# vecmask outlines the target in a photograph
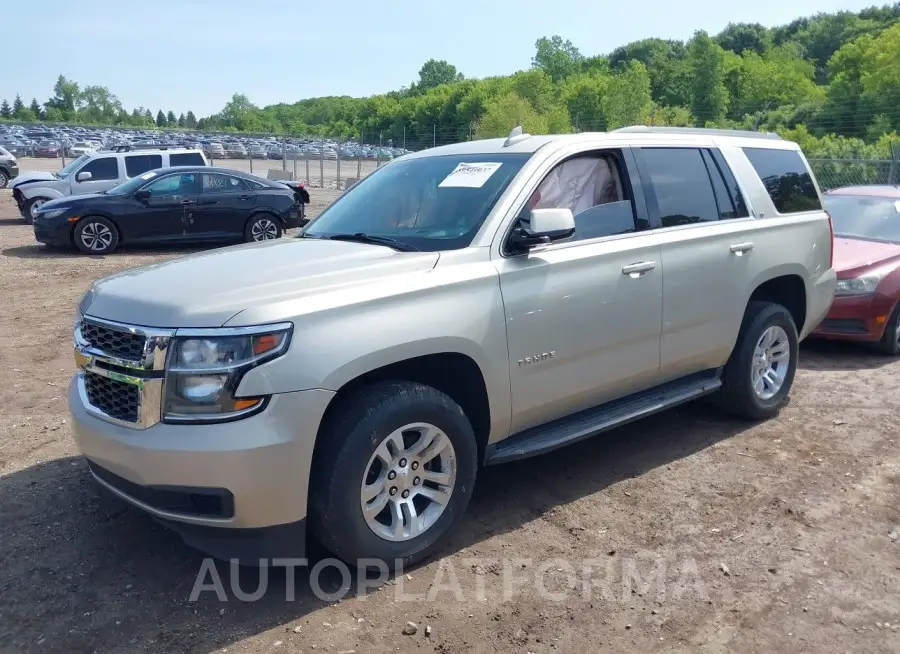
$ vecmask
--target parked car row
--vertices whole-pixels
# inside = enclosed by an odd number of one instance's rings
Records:
[[[201,149],[211,159],[320,159],[362,159],[387,161],[410,152],[400,147],[369,145],[318,138],[274,137],[258,137],[230,134],[175,132],[148,129],[144,130],[117,128],[63,127],[0,125],[0,145],[15,155],[58,158],[64,156],[75,157],[87,152],[106,150],[123,145],[131,145],[139,147],[162,146]]]

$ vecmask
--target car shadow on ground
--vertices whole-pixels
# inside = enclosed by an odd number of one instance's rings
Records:
[[[832,341],[821,339],[807,339],[801,345],[798,363],[798,368],[802,370],[817,371],[849,371],[878,369],[895,362],[896,358],[883,354],[872,344],[847,341]]]
[[[22,218],[0,218],[0,227],[9,226],[29,226]]]
[[[39,636],[78,652],[98,649],[203,652],[225,647],[243,638],[291,623],[323,606],[328,600],[312,591],[309,569],[298,569],[289,579],[283,568],[269,568],[267,591],[256,601],[238,601],[233,593],[234,585],[247,594],[259,586],[260,572],[250,567],[233,571],[227,562],[215,564],[229,601],[220,602],[213,591],[204,591],[196,602],[188,601],[204,562],[203,555],[185,546],[175,534],[95,486],[81,458],[69,457],[44,463],[0,477],[0,535],[9,565],[0,571],[0,649],[14,652],[30,648]],[[745,430],[750,424],[728,418],[705,403],[694,403],[545,455],[482,470],[470,508],[438,556],[444,556],[518,528],[549,511],[695,453]],[[340,591],[343,576],[330,565],[318,576],[319,586],[326,594]],[[307,553],[311,564],[327,555],[313,543]],[[364,594],[354,573],[351,577],[349,595]],[[294,601],[287,601],[290,587],[294,588]],[[203,582],[214,582],[207,569]]]
[[[111,254],[103,255],[89,255],[81,252],[74,248],[53,247],[39,244],[6,248],[0,252],[4,256],[23,259],[75,259],[79,258],[87,260],[113,258],[126,255],[144,255],[148,256],[161,255],[167,255],[171,256],[196,253],[224,247],[220,244],[208,246],[163,245],[156,247],[135,247],[123,246]]]

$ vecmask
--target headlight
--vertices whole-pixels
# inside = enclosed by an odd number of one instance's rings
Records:
[[[894,263],[888,266],[873,270],[865,274],[855,278],[838,280],[836,286],[835,295],[857,295],[873,293],[883,278],[890,273],[897,267],[898,263]]]
[[[62,215],[68,210],[65,208],[59,208],[57,209],[53,209],[42,211],[39,209],[35,212],[36,216],[43,218],[54,218]]]
[[[287,351],[292,331],[291,323],[246,328],[199,330],[178,330],[173,341],[166,377],[163,412],[165,421],[174,422],[225,420],[249,414],[263,407],[266,397],[239,398],[235,393],[242,377],[251,368],[281,356]]]

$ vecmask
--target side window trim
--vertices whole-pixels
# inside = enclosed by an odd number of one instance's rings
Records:
[[[737,215],[737,219],[745,218],[753,216],[752,210],[750,204],[746,198],[746,195],[737,179],[719,148],[708,148],[713,162],[724,181],[727,190],[731,197],[731,202]]]
[[[718,177],[724,187],[724,180],[712,161],[709,152],[707,148],[700,148],[700,154],[707,172],[718,212],[718,220],[727,219],[723,217],[728,211],[729,206],[734,213],[736,211],[729,193],[727,197],[719,198],[721,193],[715,182],[714,175]]]

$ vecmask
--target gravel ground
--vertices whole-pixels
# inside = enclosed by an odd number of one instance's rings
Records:
[[[294,174],[294,178],[306,182],[311,188],[322,187],[329,189],[341,188],[344,181],[349,177],[364,177],[376,169],[376,161],[341,160],[338,170],[338,162],[333,160],[289,160],[284,163],[284,168]],[[270,169],[282,170],[282,160],[217,159],[212,161],[212,165],[251,173],[266,178]],[[56,172],[62,168],[62,159],[23,157],[18,159],[19,166],[22,173],[37,171]],[[67,163],[72,159],[66,158]]]
[[[241,601],[234,588],[250,594],[260,581],[257,570],[233,575],[226,564],[207,570],[203,579],[212,585],[215,572],[226,588],[223,602],[209,589],[190,601],[204,559],[164,528],[95,487],[71,439],[64,396],[72,366],[70,326],[76,302],[93,278],[178,255],[173,251],[129,250],[95,259],[42,249],[4,194],[0,194],[0,284],[5,307],[0,316],[0,552],[0,651],[193,652],[230,651],[380,652],[384,651],[487,652],[613,651],[900,652],[900,364],[857,347],[805,345],[791,403],[777,419],[761,424],[736,423],[703,404],[687,406],[550,455],[483,471],[470,509],[439,558],[402,574],[388,584],[364,590],[355,579],[341,602],[324,600],[309,588],[316,582],[330,592],[341,586],[342,576],[331,566],[319,575],[271,570],[261,599]],[[313,192],[313,213],[331,198]]]

